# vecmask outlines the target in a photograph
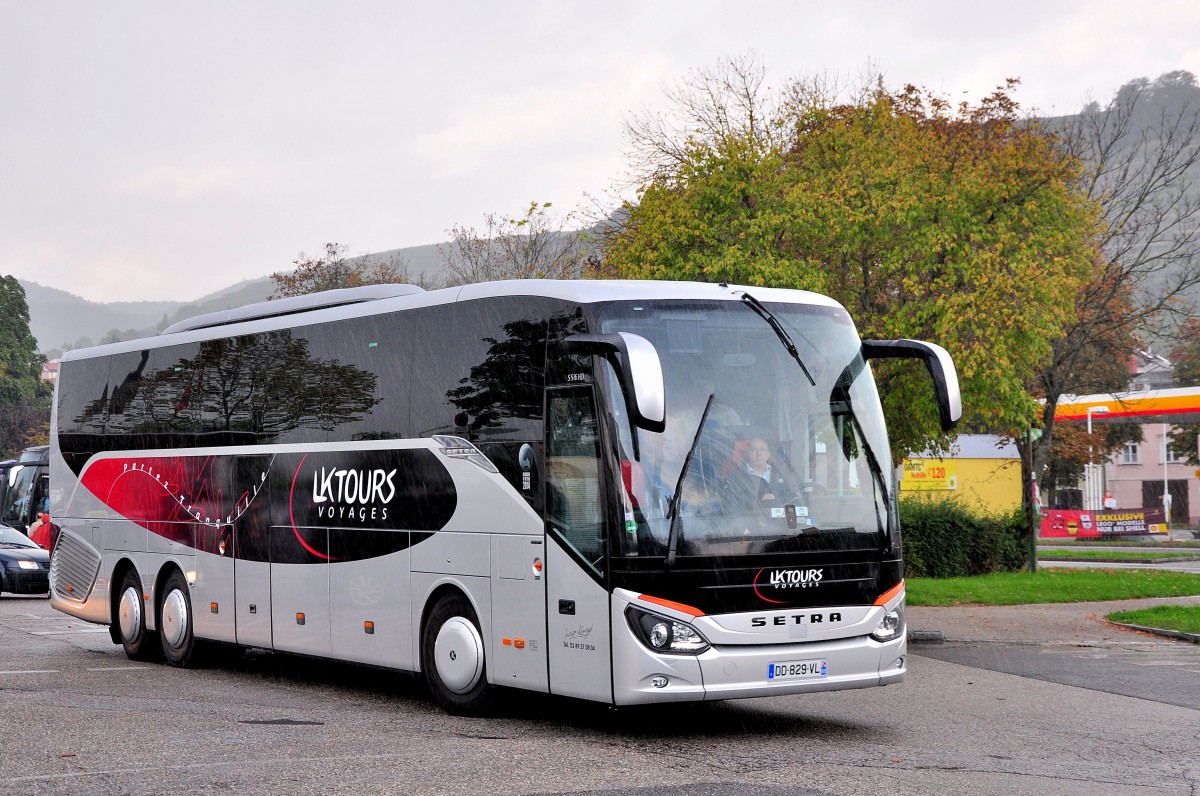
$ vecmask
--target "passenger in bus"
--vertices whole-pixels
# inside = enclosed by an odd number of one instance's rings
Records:
[[[666,517],[670,515],[670,508],[689,445],[680,437],[667,432],[662,438],[657,449],[653,453],[654,459],[648,484],[649,491],[658,505],[657,516]],[[679,486],[680,511],[683,516],[709,515],[719,513],[721,508],[718,485],[706,476],[704,468],[693,461],[687,475]]]

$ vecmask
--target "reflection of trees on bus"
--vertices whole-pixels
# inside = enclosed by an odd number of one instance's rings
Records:
[[[377,375],[335,360],[320,361],[309,356],[307,340],[294,338],[288,329],[261,334],[208,341],[199,346],[181,346],[183,356],[169,357],[155,368],[150,351],[142,351],[138,363],[109,394],[107,386],[101,397],[87,404],[75,422],[84,427],[106,421],[107,433],[182,434],[245,434],[267,438],[301,427],[329,430],[341,423],[356,420],[367,414],[378,401],[375,394]]]
[[[542,413],[545,352],[548,339],[559,339],[582,329],[582,322],[577,314],[573,316],[554,315],[548,319],[518,320],[503,324],[504,338],[483,338],[489,345],[485,359],[470,368],[470,375],[459,380],[462,386],[447,391],[449,401],[468,416],[467,427],[472,435],[482,430],[506,431],[505,422],[511,418],[538,419]]]

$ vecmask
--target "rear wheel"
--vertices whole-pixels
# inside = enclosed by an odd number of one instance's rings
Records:
[[[172,666],[187,667],[196,661],[196,642],[194,637],[189,589],[183,575],[176,569],[167,579],[164,585],[159,610],[159,636],[164,656]]]
[[[441,597],[430,613],[422,633],[421,657],[423,673],[435,702],[448,712],[460,715],[480,715],[486,712],[490,704],[486,675],[484,645],[475,613],[469,602],[463,595],[456,593]]]
[[[143,661],[155,659],[159,653],[158,638],[146,629],[145,603],[140,579],[135,570],[129,569],[123,577],[118,595],[116,630],[119,640],[128,657],[133,660]]]

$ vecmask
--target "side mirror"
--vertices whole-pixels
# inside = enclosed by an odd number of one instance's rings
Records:
[[[617,373],[631,420],[635,426],[654,432],[665,431],[665,386],[661,363],[657,351],[651,342],[636,334],[621,332],[613,334],[577,334],[566,337],[562,342],[568,352],[573,354],[603,356],[612,364]]]
[[[933,380],[937,399],[941,424],[943,431],[950,431],[962,416],[961,394],[956,369],[948,352],[939,345],[917,340],[902,339],[898,340],[863,340],[863,359],[913,358],[923,360]]]

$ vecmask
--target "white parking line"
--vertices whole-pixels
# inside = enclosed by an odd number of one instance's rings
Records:
[[[13,674],[34,674],[55,673],[59,673],[61,670],[0,670],[0,675]]]
[[[122,667],[89,668],[85,671],[96,672],[125,671],[139,671],[147,669],[151,667],[135,666],[124,666]]]
[[[61,635],[77,633],[109,633],[108,627],[101,627],[99,628],[86,628],[67,630],[43,631],[29,631],[31,635],[45,636],[56,635]]]

